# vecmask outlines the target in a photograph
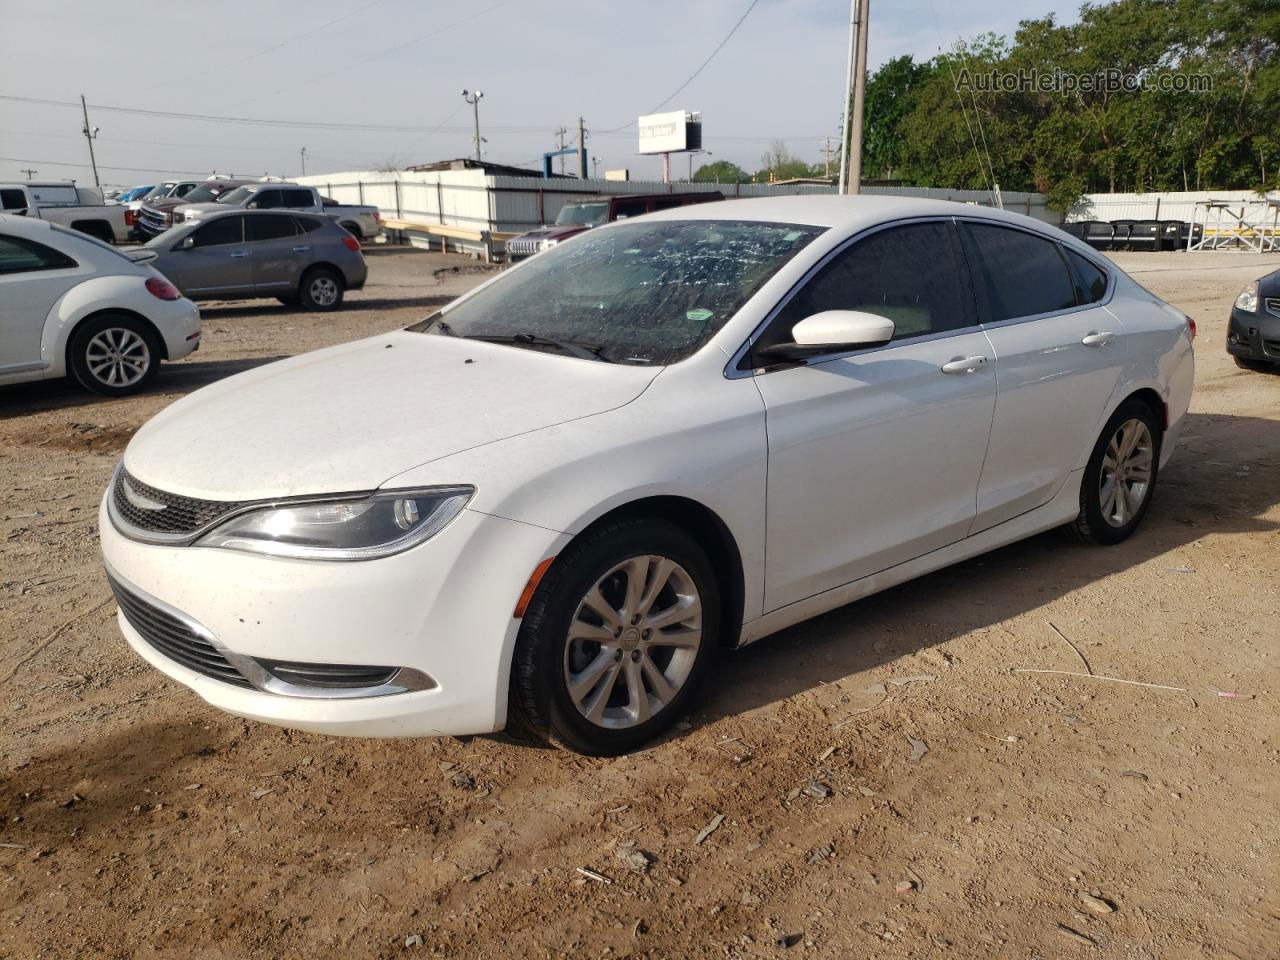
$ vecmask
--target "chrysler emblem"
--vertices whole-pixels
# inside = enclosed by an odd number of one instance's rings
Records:
[[[122,478],[123,489],[126,500],[137,509],[145,511],[156,512],[166,509],[166,505],[153,499],[141,495],[134,490],[127,479]]]

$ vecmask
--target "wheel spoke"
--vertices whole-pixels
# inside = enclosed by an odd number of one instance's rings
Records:
[[[626,584],[625,595],[621,610],[623,621],[629,623],[639,614],[640,602],[645,587],[650,561],[648,557],[638,557],[627,561],[623,568],[626,576]]]
[[[612,650],[601,649],[593,660],[581,671],[570,676],[569,694],[574,703],[580,705],[587,696],[597,685],[602,677],[616,661]]]
[[[580,704],[580,708],[588,719],[598,724],[603,720],[604,711],[612,693],[621,670],[621,663],[614,662],[608,669],[603,679],[596,688],[595,692],[586,703]]]
[[[640,664],[631,658],[627,658],[625,662],[625,671],[629,700],[629,712],[634,723],[643,723],[650,718],[650,712],[649,696],[644,684]]]
[[[681,597],[677,603],[650,617],[644,622],[649,629],[656,631],[694,618],[701,614],[701,605],[698,597]]]
[[[1128,491],[1125,483],[1123,481],[1115,483],[1116,493],[1116,508],[1115,517],[1118,525],[1122,525],[1128,520],[1129,512]]]
[[[647,615],[660,594],[669,581],[674,565],[670,560],[664,557],[655,558],[650,571],[647,584],[643,594],[639,601],[636,612],[643,616]]]
[[[646,651],[642,656],[640,666],[652,689],[655,697],[665,706],[673,700],[678,690],[671,685],[663,673]]]
[[[695,649],[700,645],[702,632],[697,628],[685,628],[681,629],[655,632],[648,642],[648,646],[669,647],[684,649]]]
[[[1101,510],[1104,516],[1108,518],[1112,517],[1115,512],[1118,482],[1113,478],[1104,485],[1101,492]]]
[[[609,642],[616,638],[614,632],[605,627],[596,625],[580,619],[575,619],[570,627],[569,640],[579,639],[603,642]]]
[[[608,625],[616,629],[622,627],[622,620],[619,614],[600,593],[598,584],[583,598],[583,606],[592,610]]]

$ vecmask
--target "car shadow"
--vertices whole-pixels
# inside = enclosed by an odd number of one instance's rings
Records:
[[[1090,546],[1053,531],[989,552],[842,607],[768,637],[730,655],[694,719],[694,726],[758,708],[855,674],[869,673],[898,659],[1038,609],[1080,588],[1140,565],[1169,557],[1167,576],[1187,576],[1189,571],[1169,555],[1210,534],[1275,534],[1280,525],[1263,517],[1280,499],[1280,422],[1258,418],[1190,413],[1177,450],[1161,476],[1144,524],[1127,541],[1113,547]]]
[[[211,361],[186,360],[162,364],[156,378],[148,388],[140,394],[116,398],[105,397],[85,390],[70,377],[0,387],[0,420],[29,415],[60,409],[128,403],[148,394],[177,397],[224,378],[287,357],[277,356]]]

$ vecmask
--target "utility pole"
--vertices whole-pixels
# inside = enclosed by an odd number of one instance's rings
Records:
[[[24,168],[19,172],[25,173],[27,181],[31,180],[33,175],[39,172],[38,170]]]
[[[305,163],[305,159],[307,152],[307,148],[303,147],[300,150],[301,176],[306,177]]]
[[[593,179],[598,179],[598,172],[599,158],[594,156],[591,158],[592,168]]]
[[[563,151],[566,146],[566,137],[568,133],[568,129],[562,126],[552,132],[557,138],[557,151]],[[564,176],[564,153],[559,153],[557,158],[560,175]]]
[[[830,165],[832,153],[831,138],[827,136],[825,148],[823,149],[824,159],[824,177],[830,178]]]
[[[585,180],[588,174],[587,165],[587,154],[585,145],[586,137],[586,131],[583,117],[578,117],[578,150],[579,172],[580,178]]]
[[[84,120],[84,126],[82,131],[88,142],[90,156],[95,182],[95,187],[100,188],[100,184],[94,151],[93,142],[98,135],[99,129],[95,127],[91,128],[89,122],[87,111],[87,105],[83,93],[81,97]]]
[[[478,163],[482,161],[482,144],[483,140],[480,134],[478,107],[479,100],[484,96],[483,91],[477,90],[472,94],[465,88],[460,92],[465,101],[473,106],[474,118],[474,134],[475,158]]]
[[[866,78],[867,37],[870,0],[851,0],[851,10],[847,78],[845,93],[845,122],[842,139],[848,147],[842,151],[839,194],[856,194],[860,192],[862,132]]]

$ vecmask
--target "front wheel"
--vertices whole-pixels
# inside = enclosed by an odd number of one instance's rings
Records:
[[[74,332],[68,347],[68,364],[75,379],[84,387],[96,393],[111,396],[122,396],[139,391],[156,375],[161,360],[159,343],[155,334],[147,324],[127,314],[104,314],[84,323]]]
[[[1081,490],[1081,510],[1071,529],[1082,539],[1095,544],[1110,545],[1121,542],[1133,533],[1141,522],[1149,506],[1157,480],[1162,436],[1161,426],[1150,406],[1138,399],[1130,399],[1120,406],[1103,430],[1084,473]]]
[[[536,591],[523,619],[513,662],[510,705],[513,723],[554,744],[588,755],[615,755],[637,748],[662,733],[684,713],[716,657],[720,625],[720,589],[711,564],[702,546],[680,528],[651,518],[613,522],[571,547],[555,561]]]

